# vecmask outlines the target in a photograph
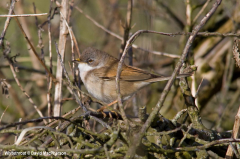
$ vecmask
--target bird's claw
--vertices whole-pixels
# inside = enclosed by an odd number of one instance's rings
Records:
[[[105,115],[107,114],[102,111],[107,108],[105,107],[107,106],[104,106],[100,108],[96,111],[99,112],[101,112],[103,114],[103,118],[106,118],[107,115]]]

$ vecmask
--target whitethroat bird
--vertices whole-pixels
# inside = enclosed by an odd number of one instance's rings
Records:
[[[102,51],[90,47],[85,49],[79,59],[72,61],[78,63],[78,68],[80,72],[80,76],[88,92],[94,97],[108,104],[113,102],[117,100],[118,95],[116,91],[116,77],[119,60],[108,54]],[[124,100],[126,100],[143,87],[155,82],[168,80],[171,78],[155,74],[149,72],[135,67],[123,64],[122,69],[120,76],[120,92]],[[187,74],[181,74],[176,77],[179,78],[191,76],[191,73]]]

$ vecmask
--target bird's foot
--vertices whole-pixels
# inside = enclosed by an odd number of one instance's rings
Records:
[[[97,112],[101,112],[103,114],[104,118],[107,116],[106,113],[103,112],[103,110],[104,110],[116,103],[117,103],[117,100],[114,101],[107,105],[103,106],[97,110]],[[113,112],[118,118],[118,113],[114,111],[110,111]],[[110,112],[110,115],[109,115],[111,119],[112,117]]]

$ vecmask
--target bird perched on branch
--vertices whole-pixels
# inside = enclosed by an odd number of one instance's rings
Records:
[[[117,71],[119,60],[108,54],[102,51],[90,47],[85,49],[82,54],[80,58],[72,61],[78,63],[78,68],[80,72],[80,76],[88,92],[94,97],[106,103],[110,103],[115,102],[118,96],[116,89],[116,79]],[[153,74],[147,71],[138,68],[123,64],[122,69],[119,80],[120,84],[120,92],[124,100],[129,99],[132,95],[145,86],[155,82],[169,80],[171,77],[160,76],[162,75]],[[176,77],[179,78],[191,76],[191,72],[186,74],[181,74]]]

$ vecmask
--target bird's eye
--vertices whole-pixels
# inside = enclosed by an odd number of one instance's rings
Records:
[[[94,61],[92,59],[88,59],[87,61],[88,63],[92,63]]]

